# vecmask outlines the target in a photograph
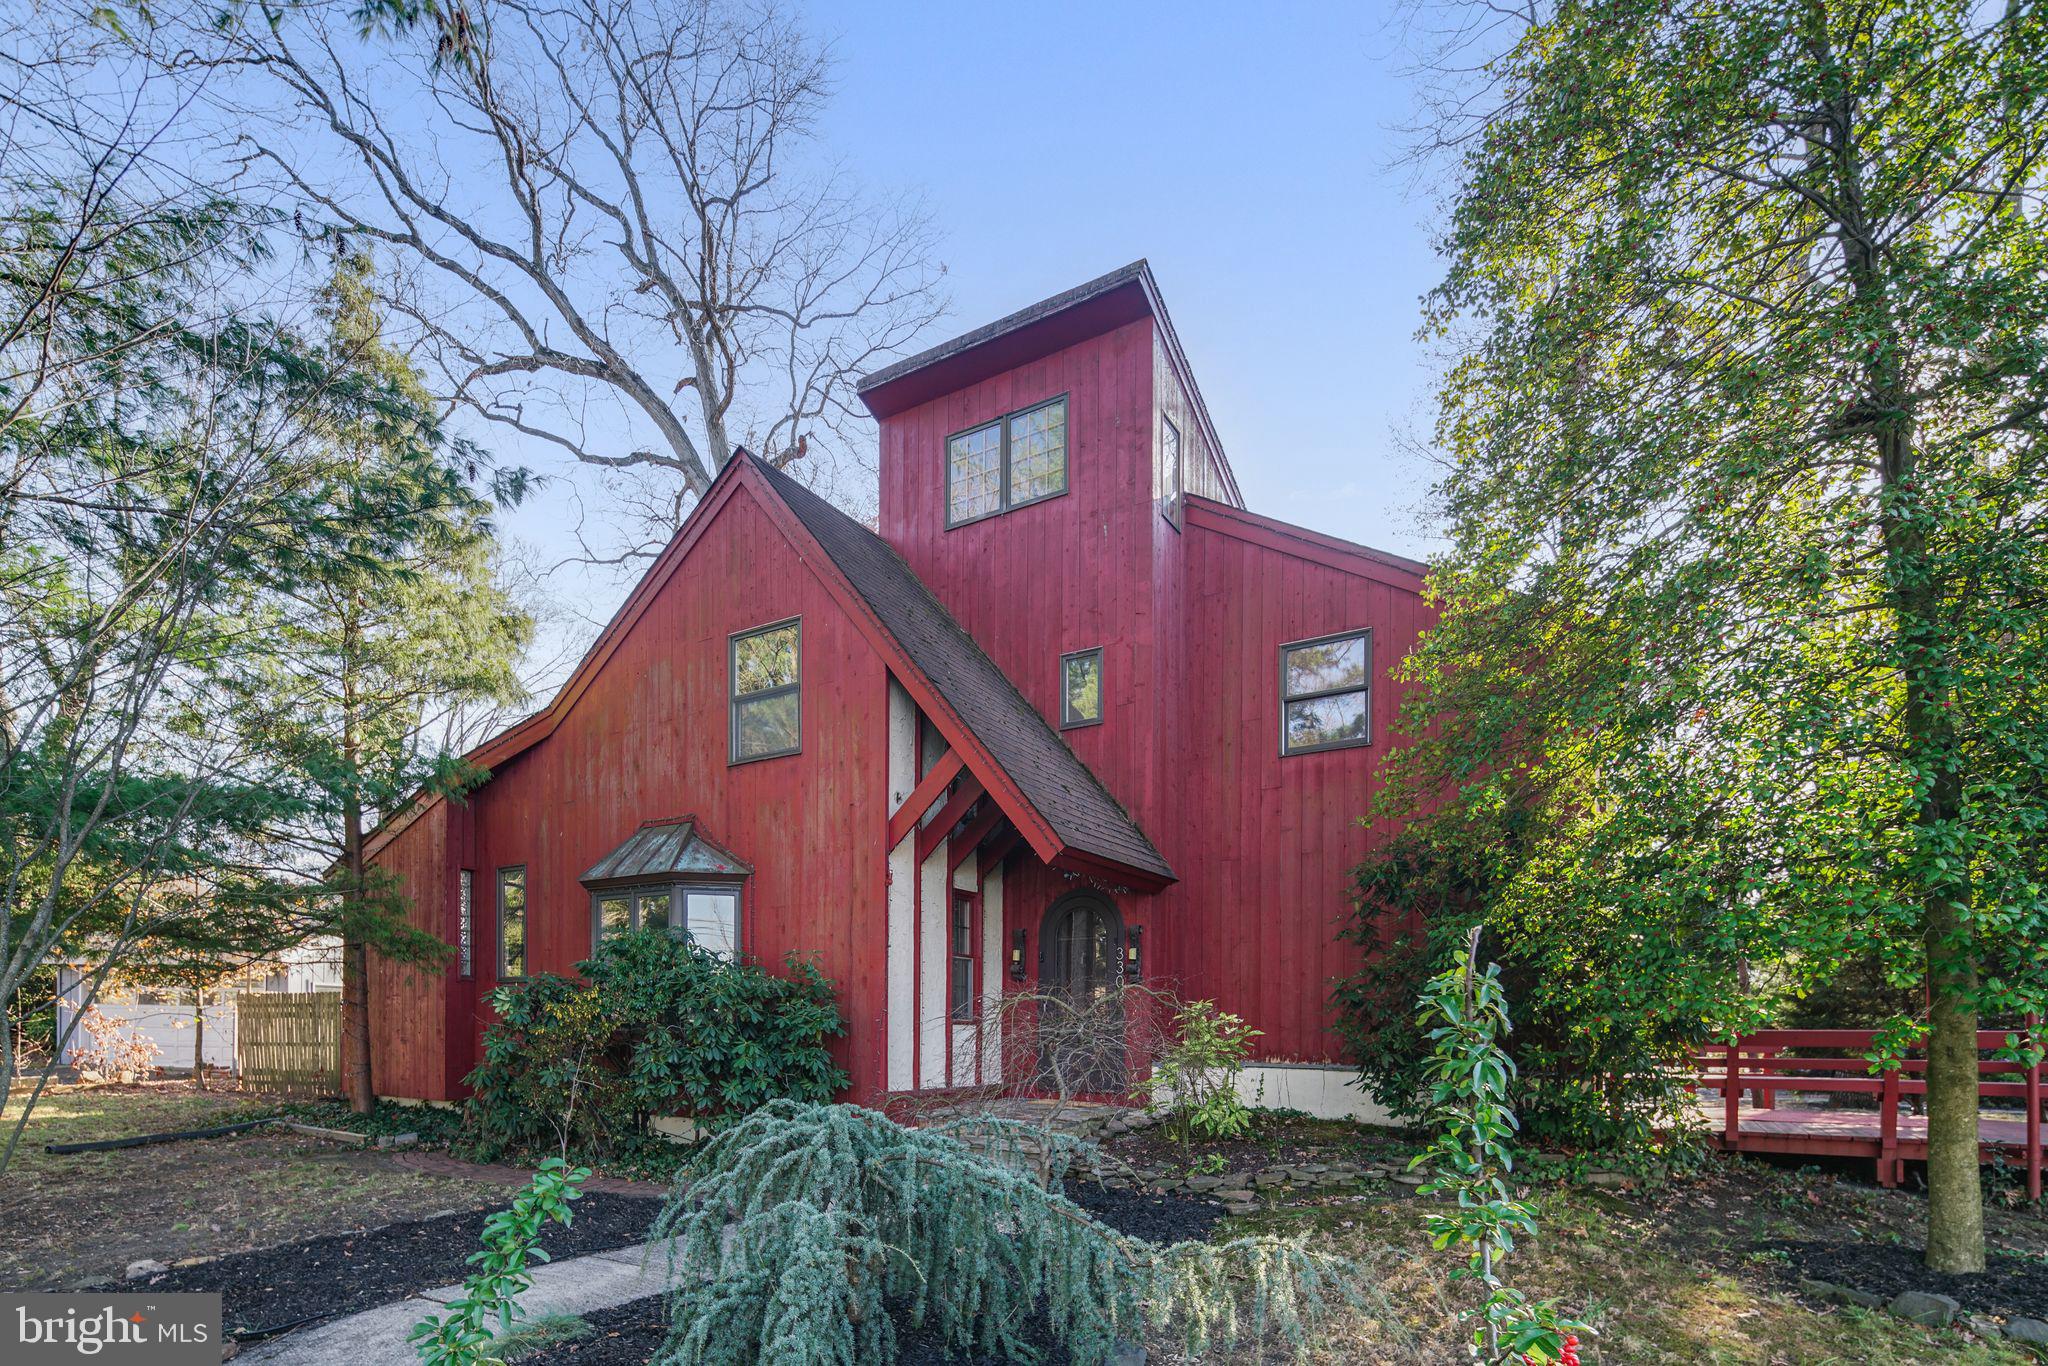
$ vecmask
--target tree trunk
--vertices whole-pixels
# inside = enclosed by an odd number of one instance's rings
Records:
[[[341,1038],[340,1042],[344,1094],[353,1113],[368,1114],[375,1108],[375,1096],[372,1072],[368,988],[368,947],[364,937],[362,901],[366,884],[362,806],[359,781],[360,758],[356,720],[357,699],[352,665],[358,656],[358,640],[354,618],[350,613],[343,621],[342,673],[343,779],[346,785],[343,801],[343,833],[345,877],[341,923],[342,945]]]
[[[197,988],[195,992],[195,1041],[193,1055],[193,1074],[197,1090],[206,1090],[204,1054],[204,1040],[205,1010],[204,988]]]
[[[1978,1015],[1974,1000],[1977,973],[1968,952],[1958,951],[1955,940],[1966,932],[1952,906],[1929,915],[1927,954],[1931,993],[1927,1085],[1929,1220],[1925,1260],[1930,1269],[1951,1273],[1982,1272],[1986,1265],[1980,1185]]]
[[[368,949],[357,923],[365,877],[361,810],[352,793],[345,802],[345,886],[343,892],[342,938],[341,1043],[344,1094],[353,1113],[368,1114],[374,1109],[375,1099],[371,1066],[368,985]]]

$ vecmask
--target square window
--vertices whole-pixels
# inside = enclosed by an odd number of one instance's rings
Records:
[[[633,929],[632,916],[632,900],[630,893],[598,898],[597,906],[598,934],[599,941],[628,933]]]
[[[1102,694],[1103,650],[1097,648],[1066,654],[1061,657],[1062,729],[1099,724],[1102,719]]]
[[[735,763],[796,753],[801,748],[801,622],[793,620],[731,637],[730,651],[730,684],[731,688],[730,759]]]
[[[671,924],[672,893],[666,890],[658,892],[642,893],[637,897],[637,928],[666,931]]]
[[[1363,745],[1369,742],[1371,648],[1369,631],[1354,631],[1281,646],[1282,754],[1294,754]]]

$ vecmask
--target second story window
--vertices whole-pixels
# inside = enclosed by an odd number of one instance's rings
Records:
[[[1061,657],[1062,709],[1061,727],[1067,729],[1098,724],[1102,721],[1102,703],[1101,690],[1103,666],[1103,650],[1098,648],[1066,654]]]
[[[1183,488],[1181,432],[1171,419],[1162,413],[1161,454],[1162,510],[1170,522],[1178,529]]]
[[[946,452],[947,526],[957,526],[1062,494],[1067,490],[1067,401],[1064,395],[949,437]]]
[[[498,977],[502,980],[519,980],[527,976],[527,869],[523,866],[500,868],[497,875],[498,885]]]
[[[1368,743],[1371,660],[1370,632],[1362,630],[1285,644],[1280,648],[1282,753],[1287,755],[1362,745]]]
[[[737,763],[797,753],[801,744],[801,625],[796,619],[735,635],[730,640],[730,762]]]

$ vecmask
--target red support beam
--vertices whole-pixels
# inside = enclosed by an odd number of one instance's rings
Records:
[[[1000,808],[995,802],[988,802],[981,813],[968,824],[951,846],[947,858],[947,873],[949,881],[952,874],[979,845],[1004,817]]]
[[[962,771],[965,762],[957,751],[950,751],[935,762],[930,772],[917,785],[909,796],[889,819],[886,827],[884,849],[892,849],[915,828],[918,820],[944,790]]]
[[[994,838],[977,869],[978,877],[985,879],[991,871],[999,867],[1007,856],[1023,839],[1021,832],[1012,825]]]
[[[974,803],[987,795],[983,786],[971,773],[964,775],[959,790],[932,821],[918,830],[916,838],[916,864],[920,868],[933,851],[945,840],[948,834],[965,816]]]

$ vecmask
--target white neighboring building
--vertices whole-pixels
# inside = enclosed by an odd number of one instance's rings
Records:
[[[203,1057],[206,1067],[232,1073],[236,1065],[236,995],[242,991],[286,992],[339,991],[341,975],[339,939],[323,936],[285,950],[229,987],[207,991],[203,1002],[196,1002],[192,990],[168,987],[120,987],[102,990],[95,1003],[100,1013],[149,1039],[159,1049],[155,1064],[169,1073],[189,1073],[193,1066],[195,1034],[203,1020]],[[72,1024],[84,996],[85,976],[75,966],[59,967],[55,1035],[63,1042],[64,1060],[68,1065],[92,1041]]]

